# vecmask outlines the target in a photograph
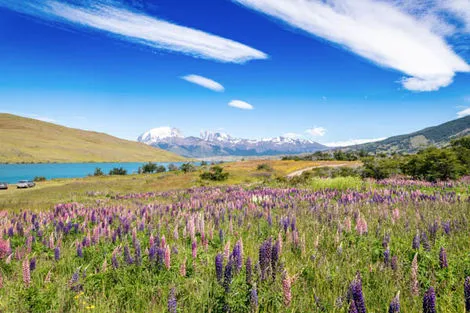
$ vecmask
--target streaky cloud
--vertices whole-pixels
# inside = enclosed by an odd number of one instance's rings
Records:
[[[235,108],[246,110],[253,110],[254,108],[252,105],[246,102],[239,100],[232,100],[228,105]]]
[[[211,79],[201,76],[193,74],[189,75],[187,75],[182,77],[182,79],[192,83],[211,90],[218,92],[222,92],[225,90],[224,86],[217,82]]]
[[[400,81],[405,89],[416,91],[434,91],[451,84],[457,72],[470,72],[470,67],[464,59],[454,52],[451,46],[446,41],[444,36],[454,29],[441,20],[436,19],[434,15],[427,14],[427,19],[422,18],[418,10],[414,14],[397,5],[410,2],[406,1],[340,0],[323,1],[319,0],[232,0],[237,3],[277,19],[296,29],[302,30],[310,34],[340,45],[346,49],[381,66],[398,71],[406,75]],[[450,9],[456,10],[459,2],[466,2],[466,0],[452,0],[453,4]],[[465,19],[467,15],[459,9],[460,18]]]
[[[458,112],[457,113],[458,118],[463,118],[461,117],[469,116],[470,114],[470,108],[465,108],[467,109],[464,109]]]
[[[321,137],[325,135],[326,133],[326,129],[323,127],[312,127],[314,128],[307,129],[305,132],[311,136],[316,137]]]
[[[28,0],[24,1],[10,0],[0,0],[0,6],[39,18],[56,23],[63,23],[105,32],[131,42],[147,46],[152,48],[178,52],[195,57],[215,60],[220,62],[241,63],[256,59],[264,59],[268,57],[265,53],[241,43],[205,32],[171,23],[124,7],[118,7],[106,1],[94,1],[92,5],[84,6],[78,6],[51,0]]]
[[[330,142],[325,144],[326,146],[331,147],[343,147],[357,145],[374,142],[380,141],[386,139],[386,137],[381,137],[383,138],[367,139],[352,139],[344,141]]]

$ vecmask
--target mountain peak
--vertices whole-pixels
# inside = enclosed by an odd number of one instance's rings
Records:
[[[167,126],[162,127],[154,128],[144,133],[140,136],[138,137],[138,141],[143,143],[150,144],[157,141],[161,139],[170,138],[182,138],[183,136],[180,130],[176,128],[172,128]]]

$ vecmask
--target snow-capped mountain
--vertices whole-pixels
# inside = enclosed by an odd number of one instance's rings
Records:
[[[248,156],[279,155],[309,153],[328,148],[314,141],[307,139],[294,137],[289,135],[272,138],[267,138],[258,140],[254,139],[247,139],[235,138],[225,133],[204,131],[198,137],[190,136],[185,138],[178,129],[167,127],[161,127],[150,130],[139,136],[138,141],[150,145],[179,154],[186,157],[197,158],[204,158],[218,156]]]

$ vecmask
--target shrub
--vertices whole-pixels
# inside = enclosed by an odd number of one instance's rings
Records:
[[[200,176],[200,178],[204,180],[219,181],[223,181],[228,179],[229,173],[225,172],[224,174],[223,169],[223,168],[219,166],[215,166],[211,167],[210,171],[203,172]]]
[[[104,174],[102,170],[100,169],[102,168],[96,168],[94,172],[93,176],[104,176]]]
[[[185,163],[181,165],[180,170],[184,172],[185,173],[194,172],[196,169],[194,165],[190,163]]]
[[[178,167],[174,164],[172,163],[168,165],[168,171],[177,171],[178,169]]]
[[[270,165],[266,163],[262,163],[257,166],[257,170],[260,171],[273,171],[272,165],[271,167]]]
[[[42,182],[47,180],[46,177],[42,176],[38,176],[34,177],[33,181],[36,182]]]
[[[158,166],[157,164],[150,162],[148,163],[143,165],[141,169],[142,173],[146,174],[147,173],[154,173],[156,170]]]
[[[112,168],[114,169],[110,170],[109,175],[127,175],[127,170],[123,169],[125,168],[119,167],[121,168]]]

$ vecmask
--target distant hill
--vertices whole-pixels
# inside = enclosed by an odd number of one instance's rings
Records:
[[[149,161],[158,162],[171,162],[184,161],[185,158],[170,152],[140,143],[121,139],[102,133],[69,128],[33,119],[7,114],[0,113],[0,163],[41,162],[57,162],[61,163],[70,162],[145,162]]]
[[[295,154],[319,151],[328,148],[314,141],[306,139],[283,136],[272,138],[258,139],[250,139],[234,138],[227,134],[219,132],[207,132],[201,133],[200,137],[184,137],[178,129],[166,127],[161,127],[150,130],[139,136],[138,141],[149,145],[173,152],[187,157],[208,159],[215,158],[252,157]]]
[[[389,153],[396,152],[413,153],[430,146],[434,146],[441,147],[446,145],[453,139],[465,136],[470,134],[470,116],[465,117],[450,121],[437,126],[430,127],[413,133],[391,137],[381,141],[348,147],[344,150],[364,150],[368,152],[382,152]]]

